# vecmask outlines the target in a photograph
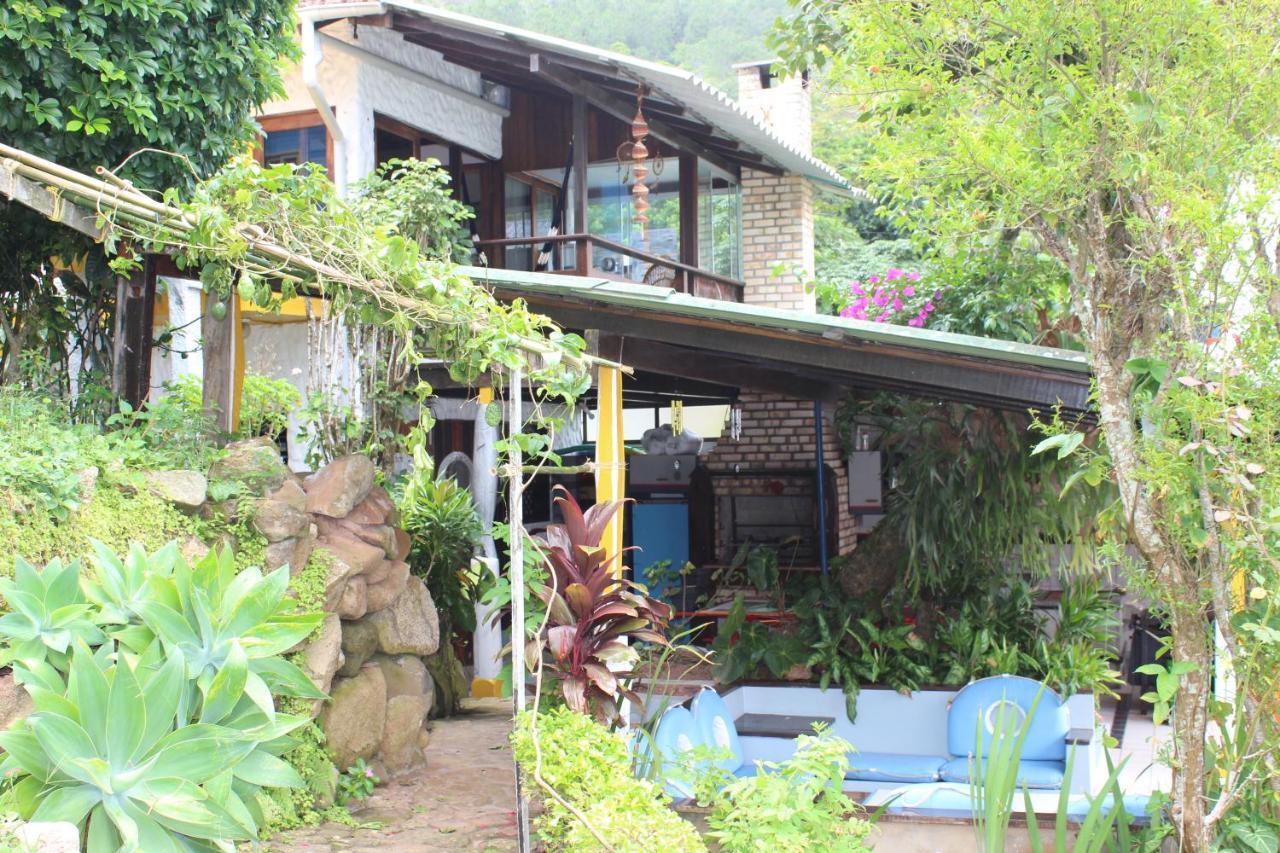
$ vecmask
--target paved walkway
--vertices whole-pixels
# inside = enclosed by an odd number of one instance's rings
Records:
[[[380,787],[355,817],[359,821],[379,824],[378,828],[356,828],[332,823],[282,834],[264,843],[264,848],[272,853],[320,853],[345,850],[354,853],[422,853],[438,851],[515,851],[514,769],[508,740],[511,709],[509,700],[467,700],[463,715],[433,723],[425,767],[412,777]]]

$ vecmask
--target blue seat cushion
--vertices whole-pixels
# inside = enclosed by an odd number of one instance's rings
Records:
[[[1020,788],[1023,784],[1028,788],[1061,789],[1065,776],[1065,763],[1060,761],[1044,760],[1024,760],[1018,763],[1017,783]],[[940,769],[941,779],[946,782],[966,783],[970,782],[970,770],[971,760],[966,757],[958,757],[946,762]]]
[[[746,762],[734,720],[724,701],[716,691],[704,688],[693,699],[691,708],[694,721],[702,742],[723,755],[712,763],[733,774]]]
[[[676,706],[667,710],[660,719],[654,735],[655,746],[663,764],[659,777],[669,795],[679,798],[687,798],[693,795],[692,788],[686,780],[671,777],[682,761],[682,754],[705,744],[701,739],[691,713],[682,706]]]
[[[869,781],[900,782],[933,782],[938,780],[940,769],[949,761],[947,757],[911,754],[869,752],[858,752],[849,754],[849,768],[845,779]]]
[[[992,738],[1001,724],[1007,736],[1014,737],[1026,726],[1021,755],[1024,760],[1064,761],[1066,757],[1066,737],[1070,729],[1070,713],[1056,693],[1035,680],[1019,676],[1001,675],[976,680],[962,688],[952,700],[947,722],[948,750],[952,756],[978,755],[977,739],[981,736],[981,754],[990,754]]]

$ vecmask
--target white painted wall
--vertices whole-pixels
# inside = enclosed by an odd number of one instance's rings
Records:
[[[158,276],[158,285],[164,289],[168,305],[168,318],[157,318],[158,324],[167,324],[175,329],[170,345],[171,352],[153,348],[152,355],[150,386],[153,394],[161,393],[164,385],[184,375],[203,376],[203,359],[199,347],[201,332],[201,300],[202,284],[197,280]],[[184,359],[179,353],[184,351],[188,353]]]
[[[427,84],[412,81],[411,76],[376,67],[340,49],[325,48],[321,39],[323,59],[318,68],[319,81],[345,135],[347,176],[350,182],[368,174],[374,169],[374,116],[376,112],[490,157],[501,157],[501,115],[468,102],[465,97],[453,97]],[[398,33],[375,27],[354,28],[348,21],[324,28],[325,34],[430,77],[470,95],[481,97],[483,90],[480,74],[445,61],[437,52],[406,42]],[[285,96],[264,106],[264,116],[312,110],[316,107],[304,84],[300,67],[294,66],[284,71]]]

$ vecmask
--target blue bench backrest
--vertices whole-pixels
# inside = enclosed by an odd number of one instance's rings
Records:
[[[953,756],[973,756],[977,754],[977,736],[981,720],[982,752],[984,757],[990,754],[990,743],[1003,707],[1005,728],[1016,736],[1040,696],[1022,746],[1021,760],[1064,760],[1066,756],[1066,739],[1070,729],[1070,713],[1055,692],[1035,680],[1018,676],[1002,675],[977,680],[964,687],[955,695],[948,713],[948,749]]]
[[[744,754],[732,715],[720,695],[714,690],[704,688],[694,698],[692,704],[692,714],[702,741],[714,749],[727,753],[725,757],[714,763],[731,773],[735,773],[745,762]]]

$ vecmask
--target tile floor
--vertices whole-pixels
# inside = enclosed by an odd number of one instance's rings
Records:
[[[1127,761],[1121,773],[1121,783],[1125,794],[1148,794],[1155,790],[1169,791],[1170,785],[1170,770],[1156,759],[1170,739],[1170,728],[1168,724],[1155,725],[1145,707],[1136,701],[1131,702],[1118,747],[1112,750],[1112,757],[1117,763],[1127,757]],[[1112,732],[1118,704],[1113,700],[1104,698],[1101,703],[1100,712],[1107,732]]]

